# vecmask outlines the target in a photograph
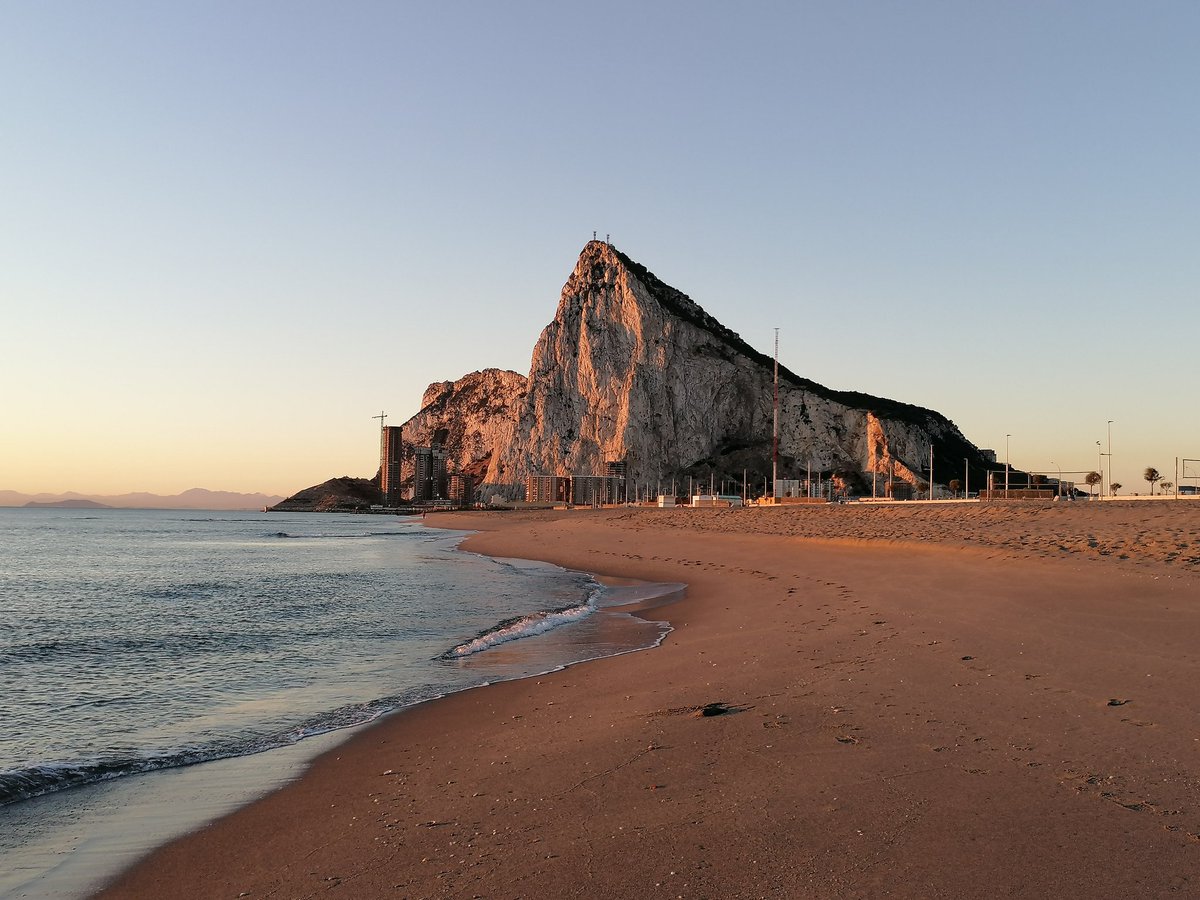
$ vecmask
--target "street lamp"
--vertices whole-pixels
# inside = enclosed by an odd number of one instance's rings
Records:
[[[1103,500],[1103,462],[1102,464],[1103,455],[1101,441],[1096,441],[1098,457],[1098,468],[1097,472],[1100,477],[1100,491],[1099,498]]]
[[[1005,499],[1007,500],[1009,496],[1009,476],[1010,442],[1011,434],[1006,434],[1006,449],[1005,472]]]
[[[1058,480],[1056,488],[1056,493],[1060,498],[1062,495],[1062,473],[1061,466],[1051,459],[1051,465],[1057,467],[1058,471]]]
[[[1109,459],[1109,476],[1110,488],[1111,490],[1112,476],[1112,472],[1113,464],[1112,466],[1111,439],[1111,427],[1113,423],[1113,420],[1107,420],[1108,432],[1108,444],[1107,448],[1108,452],[1107,455]]]

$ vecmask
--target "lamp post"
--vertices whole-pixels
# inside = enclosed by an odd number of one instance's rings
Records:
[[[1113,466],[1111,456],[1112,458],[1111,447],[1111,427],[1114,420],[1107,420],[1108,432],[1108,441],[1107,448],[1108,452],[1107,455],[1109,459],[1109,478],[1110,488],[1111,490],[1112,476],[1112,470]]]
[[[1056,495],[1060,497],[1062,496],[1062,473],[1061,466],[1051,459],[1051,465],[1057,467],[1058,471],[1058,480],[1056,488]]]
[[[1100,477],[1100,492],[1099,497],[1103,500],[1103,454],[1101,441],[1096,441],[1098,457],[1098,469],[1097,471]]]
[[[1005,498],[1007,501],[1009,494],[1010,442],[1011,434],[1006,434],[1006,448],[1005,471]]]

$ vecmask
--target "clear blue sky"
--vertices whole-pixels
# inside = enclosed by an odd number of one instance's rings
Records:
[[[1116,479],[1141,492],[1147,464],[1173,476],[1175,456],[1200,457],[1196,302],[1200,280],[1199,5],[1192,2],[834,3],[434,3],[177,2],[0,3],[0,308],[2,312],[0,489],[173,492],[191,487],[288,493],[333,475],[375,472],[379,409],[399,422],[416,411],[425,385],[492,365],[527,372],[532,347],[593,228],[767,353],[778,326],[784,364],[833,388],[867,391],[943,411],[977,444],[1004,452],[1007,433],[1015,466],[1089,470],[1111,418]]]

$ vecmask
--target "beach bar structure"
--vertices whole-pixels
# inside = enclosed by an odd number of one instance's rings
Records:
[[[728,508],[743,505],[742,499],[739,495],[719,494],[695,494],[690,499],[690,505],[695,508]]]

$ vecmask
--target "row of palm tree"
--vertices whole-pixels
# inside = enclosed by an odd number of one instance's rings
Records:
[[[1150,485],[1150,495],[1154,496],[1155,484],[1159,482],[1160,492],[1164,494],[1174,488],[1174,483],[1170,481],[1164,481],[1161,473],[1154,467],[1147,467],[1144,472],[1143,477]],[[1085,477],[1085,483],[1090,487],[1094,487],[1102,482],[1102,477],[1097,471],[1091,471]],[[1123,486],[1120,482],[1112,482],[1110,486],[1110,494],[1115,497],[1117,493]]]

